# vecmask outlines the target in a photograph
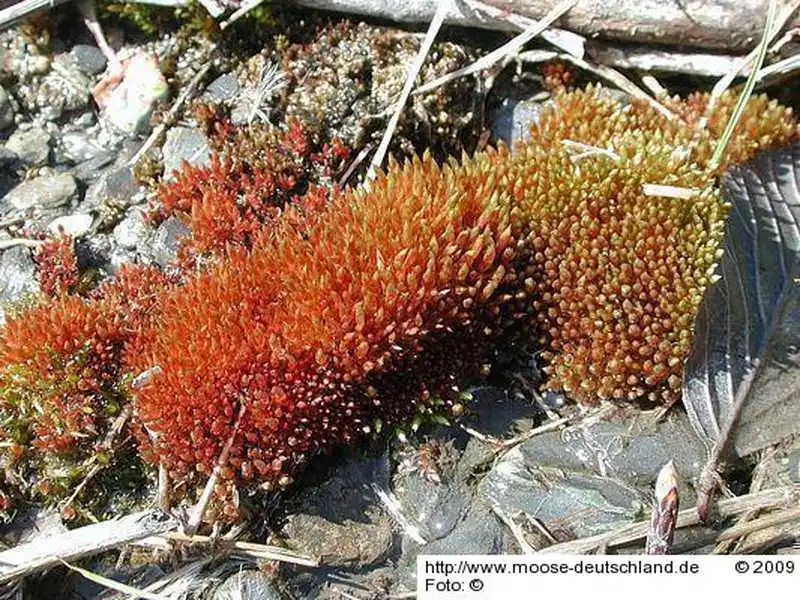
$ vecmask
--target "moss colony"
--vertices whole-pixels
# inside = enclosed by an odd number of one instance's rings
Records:
[[[789,111],[761,97],[751,99],[718,170],[708,169],[709,157],[736,100],[723,97],[705,129],[697,128],[708,97],[663,100],[675,117],[667,118],[645,103],[620,104],[602,90],[591,89],[559,93],[532,129],[532,139],[512,152],[504,147],[438,165],[427,155],[402,165],[393,164],[366,189],[334,191],[329,198],[312,185],[308,196],[275,210],[291,197],[275,200],[279,190],[296,192],[293,167],[306,150],[296,124],[282,134],[262,137],[284,158],[262,159],[279,169],[263,198],[254,193],[268,175],[235,162],[257,154],[216,158],[208,174],[189,169],[161,191],[164,212],[182,215],[194,226],[191,254],[207,256],[174,282],[150,267],[132,267],[85,298],[69,294],[69,283],[48,285],[56,296],[10,318],[0,338],[0,397],[7,487],[26,462],[38,465],[59,456],[91,453],[121,403],[132,397],[135,431],[147,460],[166,465],[176,485],[187,490],[206,481],[241,415],[219,494],[244,481],[270,487],[287,485],[309,457],[358,438],[376,422],[403,423],[420,414],[444,411],[457,401],[458,385],[479,372],[499,345],[514,340],[540,344],[547,362],[548,388],[566,390],[576,400],[589,404],[605,398],[673,401],[679,396],[683,362],[691,343],[693,319],[717,260],[725,212],[716,183],[724,165],[745,160],[761,149],[796,139],[799,130]],[[645,195],[644,183],[691,188],[691,199]],[[150,370],[152,377],[133,395],[122,377]],[[328,147],[329,161],[345,154]],[[226,183],[225,173],[244,178]]]

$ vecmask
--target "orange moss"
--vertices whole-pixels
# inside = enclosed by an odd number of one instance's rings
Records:
[[[77,364],[86,389],[67,401],[61,390],[45,409],[61,416],[101,405],[95,391],[124,371],[135,373],[159,367],[136,396],[137,416],[148,431],[139,435],[148,458],[166,464],[178,484],[190,486],[207,480],[243,406],[244,416],[223,473],[222,491],[245,479],[268,487],[286,485],[311,456],[357,439],[378,422],[401,423],[456,406],[459,386],[489,360],[498,344],[512,340],[541,343],[551,388],[568,390],[581,403],[607,398],[675,400],[691,339],[693,319],[716,262],[726,213],[715,181],[725,165],[798,137],[798,126],[788,111],[762,98],[752,99],[718,170],[706,168],[735,97],[724,95],[704,131],[697,131],[707,98],[663,99],[676,118],[669,118],[637,100],[624,107],[600,89],[558,94],[533,128],[531,140],[512,151],[502,148],[438,166],[428,155],[401,166],[393,164],[365,190],[336,191],[330,201],[322,189],[311,184],[306,196],[276,215],[270,198],[257,195],[260,188],[290,190],[284,170],[254,184],[253,163],[233,155],[218,159],[208,170],[188,169],[167,189],[165,213],[190,215],[195,229],[192,251],[219,256],[207,271],[192,275],[183,287],[170,286],[157,271],[132,270],[88,300],[64,297],[11,321],[0,338],[0,375],[18,396],[0,396],[0,407],[18,406],[19,394],[39,391],[32,377],[20,384],[19,368],[51,382]],[[51,445],[46,432],[98,428],[76,414],[76,423],[41,423],[33,435]],[[258,164],[282,164],[307,151],[295,130],[285,144],[291,151]],[[645,194],[644,184],[689,188],[690,200]]]
[[[141,335],[152,316],[155,299],[168,282],[154,267],[124,267],[116,280],[102,285],[88,298],[63,294],[11,317],[5,325],[0,336],[0,441],[3,449],[0,457],[6,481],[14,481],[30,470],[36,472],[36,489],[46,497],[57,490],[67,494],[91,463],[85,461],[93,455],[95,447],[105,436],[128,397],[123,378],[127,371],[125,356],[143,351],[145,346]],[[72,461],[68,465],[55,459]]]
[[[416,414],[439,410],[453,401],[453,390],[489,358],[498,341],[521,329],[545,345],[550,387],[569,390],[576,399],[589,403],[601,398],[675,398],[697,306],[712,274],[725,211],[715,187],[716,174],[703,170],[717,133],[717,119],[699,136],[679,118],[671,121],[639,101],[624,108],[600,90],[560,94],[532,131],[532,141],[510,153],[503,148],[439,167],[428,157],[400,166],[394,165],[365,191],[338,193],[325,212],[298,225],[295,219],[281,219],[260,238],[251,252],[233,252],[228,260],[169,296],[148,359],[163,369],[138,396],[139,415],[158,438],[154,451],[179,480],[203,479],[212,469],[242,404],[247,409],[224,476],[284,486],[308,457],[358,437],[376,419],[400,423]],[[757,147],[789,140],[798,129],[784,110],[755,99],[727,155],[739,159]],[[645,183],[689,187],[698,191],[691,200],[646,196]],[[703,104],[695,100],[691,110],[670,99],[687,123],[696,120]],[[726,95],[719,107],[724,111],[733,101]],[[766,116],[766,121],[751,120],[756,111]]]

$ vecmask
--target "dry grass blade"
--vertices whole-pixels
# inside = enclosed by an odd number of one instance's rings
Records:
[[[180,532],[174,531],[161,535],[149,537],[136,541],[134,545],[162,549],[169,549],[174,542],[183,543],[191,545],[212,545],[217,549],[257,559],[284,562],[301,566],[312,567],[319,567],[319,562],[281,547],[257,543],[231,540],[200,535],[189,536]]]
[[[220,25],[220,29],[224,31],[228,27],[254,9],[262,4],[266,0],[247,0],[224,21]]]
[[[585,54],[585,45],[586,39],[582,36],[571,31],[554,28],[549,28],[542,31],[541,36],[544,40],[567,53],[582,59]],[[521,30],[531,27],[535,22],[528,17],[512,12],[506,8],[501,9],[478,0],[464,0],[465,4],[475,10],[483,13],[492,18],[504,21]]]
[[[658,112],[671,120],[676,120],[676,115],[635,84],[621,73],[609,67],[602,65],[593,65],[584,60],[568,54],[550,51],[534,50],[520,54],[519,59],[528,62],[538,63],[556,59],[560,59],[597,76],[612,84],[632,97],[648,103]]]
[[[419,527],[413,523],[406,517],[402,506],[391,492],[387,492],[374,483],[370,486],[381,503],[390,515],[401,528],[404,534],[408,535],[410,538],[420,545],[426,545],[428,542],[422,535]]]
[[[800,68],[800,53],[765,67],[757,72],[756,79],[757,84],[767,85],[767,80],[778,79],[787,76]]]
[[[779,29],[775,29],[776,0],[770,0],[763,36],[759,45],[756,50],[755,61],[747,81],[733,112],[709,162],[709,169],[713,170],[717,168],[721,161],[725,149],[742,114],[755,86],[757,73],[763,64],[770,41],[778,33]],[[710,114],[712,107],[713,93],[705,116]],[[786,14],[786,18],[796,9],[797,1],[791,11]],[[749,55],[746,62],[750,62]]]
[[[230,435],[218,459],[200,498],[193,509],[188,521],[185,526],[185,532],[189,535],[194,534],[199,527],[208,504],[219,479],[222,468],[227,464],[228,456],[232,447],[235,437],[238,433],[241,421],[246,411],[246,405],[242,403]]]
[[[154,535],[161,534],[174,528],[178,522],[157,510],[147,510],[122,517],[122,518],[90,525],[20,545],[0,553],[0,584],[33,574],[59,564],[59,560],[74,560],[102,553]]]
[[[775,488],[754,494],[749,494],[719,501],[716,506],[716,514],[721,518],[729,517],[755,510],[782,507],[788,507],[792,511],[797,511],[800,498],[800,484],[788,487]],[[544,549],[539,552],[549,554],[576,554],[589,552],[603,545],[620,546],[644,538],[650,526],[650,522],[638,522],[624,525],[613,531],[554,545]],[[676,522],[676,529],[697,525],[701,523],[697,510],[694,507],[679,511]],[[722,532],[716,541],[722,541],[721,536],[735,528]],[[734,537],[745,535],[740,528]],[[764,521],[756,527],[764,527]],[[789,512],[783,509],[779,514]],[[750,525],[755,522],[743,524]]]
[[[392,137],[400,116],[413,87],[420,70],[441,27],[447,14],[451,0],[439,0],[437,10],[425,36],[415,60],[408,73],[405,84],[383,136],[379,146],[372,160],[366,180],[368,182],[374,178],[376,171],[382,164]]]
[[[511,516],[505,514],[499,506],[493,503],[492,502],[491,508],[494,513],[509,529],[523,554],[535,554],[536,552],[535,548],[529,544],[525,538],[523,529],[518,525],[516,523]]]
[[[688,188],[668,185],[654,184],[643,184],[642,187],[643,194],[647,196],[655,196],[686,200],[693,198],[699,193],[699,190]]]
[[[88,570],[72,565],[65,561],[61,560],[60,562],[69,569],[98,584],[110,589],[126,594],[133,600],[140,598],[151,600],[169,600],[168,597],[139,589],[105,577]]]
[[[490,67],[499,61],[515,53],[528,42],[541,33],[576,4],[578,0],[565,0],[553,8],[541,19],[530,26],[520,34],[504,45],[470,65],[447,74],[428,83],[415,90],[414,94],[422,94],[433,90],[457,78],[483,70]]]

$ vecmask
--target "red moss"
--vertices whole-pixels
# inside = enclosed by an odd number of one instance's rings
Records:
[[[218,256],[229,246],[251,246],[255,235],[265,224],[274,220],[286,204],[307,191],[310,185],[331,179],[350,154],[338,139],[322,145],[313,140],[298,121],[291,120],[283,131],[262,124],[234,127],[226,117],[215,110],[202,105],[198,109],[199,119],[210,136],[213,152],[210,167],[197,167],[186,164],[176,173],[173,181],[162,183],[158,190],[159,205],[155,212],[159,220],[176,214],[191,226],[192,236],[182,247],[183,264],[190,264],[199,256],[207,255]],[[315,187],[315,194],[319,197],[322,187]]]
[[[42,292],[49,297],[54,297],[75,291],[80,279],[73,239],[68,235],[61,234],[55,237],[49,238],[35,251],[34,258],[37,268],[37,274]]]
[[[577,74],[574,69],[561,61],[556,60],[554,61],[549,61],[543,64],[541,69],[544,80],[545,88],[552,92],[563,91],[573,88],[577,81]]]

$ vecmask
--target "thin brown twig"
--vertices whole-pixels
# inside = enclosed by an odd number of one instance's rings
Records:
[[[522,528],[514,521],[512,517],[506,514],[499,506],[493,503],[490,506],[495,515],[504,523],[511,533],[523,554],[536,554],[536,549],[531,546],[525,538]]]

